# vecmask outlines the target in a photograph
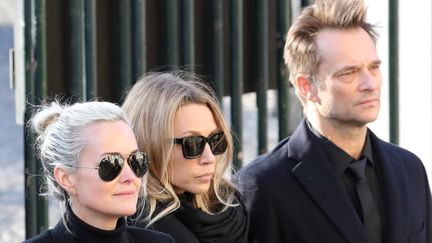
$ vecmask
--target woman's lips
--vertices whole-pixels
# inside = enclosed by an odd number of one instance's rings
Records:
[[[125,191],[118,193],[114,194],[114,196],[124,196],[122,197],[134,196],[136,194],[135,191]]]
[[[212,179],[213,175],[213,173],[205,173],[200,175],[196,177],[194,177],[202,181],[210,181]]]

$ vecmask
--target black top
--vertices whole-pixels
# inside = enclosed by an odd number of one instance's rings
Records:
[[[73,214],[72,210],[69,210],[69,219],[67,223],[71,232],[67,231],[65,226],[61,220],[57,224],[54,228],[46,231],[28,240],[24,241],[24,243],[68,243],[78,242],[83,243],[93,243],[97,242],[110,243],[122,243],[145,242],[151,242],[170,243],[175,242],[171,237],[165,234],[145,229],[135,227],[127,226],[125,218],[120,218],[117,223],[116,229],[112,230],[103,230],[94,227],[84,222]]]
[[[225,211],[221,213],[212,215],[206,213],[201,210],[194,207],[192,203],[192,196],[188,192],[180,196],[181,205],[180,208],[156,222],[150,228],[169,234],[175,239],[177,243],[204,243],[208,242],[233,243],[242,243],[247,241],[248,220],[245,207],[241,204],[238,206],[230,207]]]
[[[328,158],[335,172],[338,176],[338,180],[349,197],[360,218],[362,218],[361,206],[355,190],[355,180],[352,174],[347,170],[348,166],[356,159],[353,158],[343,150],[318,132],[308,121],[308,128],[317,140],[319,145],[321,146]],[[383,204],[379,181],[377,175],[379,167],[374,159],[368,131],[361,157],[367,157],[367,163],[365,171],[366,180],[377,203],[378,208],[380,212],[383,212]]]

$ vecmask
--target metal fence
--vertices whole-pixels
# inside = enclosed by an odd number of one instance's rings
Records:
[[[30,118],[30,104],[36,105],[51,97],[60,96],[73,100],[87,100],[99,97],[104,100],[121,103],[127,89],[145,72],[153,70],[165,71],[179,68],[194,72],[204,77],[211,83],[220,99],[225,96],[231,96],[231,128],[239,139],[235,145],[234,167],[239,168],[242,164],[242,112],[241,97],[244,92],[256,92],[257,98],[258,155],[267,150],[267,89],[277,89],[279,139],[290,135],[290,87],[282,58],[284,39],[294,13],[310,2],[303,0],[126,0],[23,0],[23,43],[25,111],[24,122]],[[43,183],[40,178],[32,176],[42,171],[32,146],[35,137],[25,129],[26,237],[30,237],[48,228],[48,203],[38,195]]]

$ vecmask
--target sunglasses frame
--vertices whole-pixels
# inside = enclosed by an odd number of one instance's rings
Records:
[[[74,168],[93,169],[98,170],[98,174],[101,180],[108,182],[113,180],[119,176],[124,166],[125,162],[124,156],[118,153],[112,153],[114,154],[109,154],[103,157],[99,162],[98,167],[75,166]],[[149,156],[145,152],[137,151],[132,153],[127,157],[126,162],[136,177],[139,178],[143,177],[147,172],[149,168],[150,160]],[[142,167],[142,171],[137,171],[133,168],[131,160],[133,156],[142,156],[143,160],[142,163],[143,163]],[[101,165],[104,161],[108,161],[111,165],[111,171],[105,176],[101,169]],[[117,171],[113,172],[118,164],[121,168],[117,168]],[[113,162],[118,159],[119,163]]]
[[[208,143],[213,154],[214,155],[218,155],[222,154],[226,151],[227,147],[227,142],[225,137],[225,133],[221,130],[211,134],[207,137],[202,136],[200,135],[190,136],[179,138],[174,138],[173,143],[181,145],[182,149],[183,157],[187,159],[194,159],[202,155],[203,152],[205,148],[205,144]],[[195,138],[201,138],[203,142],[201,142],[201,147],[202,147],[198,154],[189,156],[189,152],[188,154],[187,149],[186,141],[189,139],[193,139]],[[222,135],[220,140],[218,141],[217,141],[216,145],[212,145],[212,141],[211,139],[215,136],[220,136],[218,135]],[[220,151],[214,151],[220,144],[222,141],[224,144],[224,148]]]

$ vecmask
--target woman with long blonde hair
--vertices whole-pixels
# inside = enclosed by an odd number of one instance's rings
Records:
[[[131,121],[140,148],[148,153],[152,161],[150,167],[147,188],[148,197],[147,216],[138,222],[139,225],[152,228],[170,234],[178,242],[245,242],[248,223],[246,212],[240,201],[238,192],[231,183],[229,178],[231,170],[233,151],[233,143],[229,128],[225,121],[219,104],[212,90],[204,83],[190,73],[178,72],[174,73],[149,73],[136,83],[129,92],[122,106]]]

